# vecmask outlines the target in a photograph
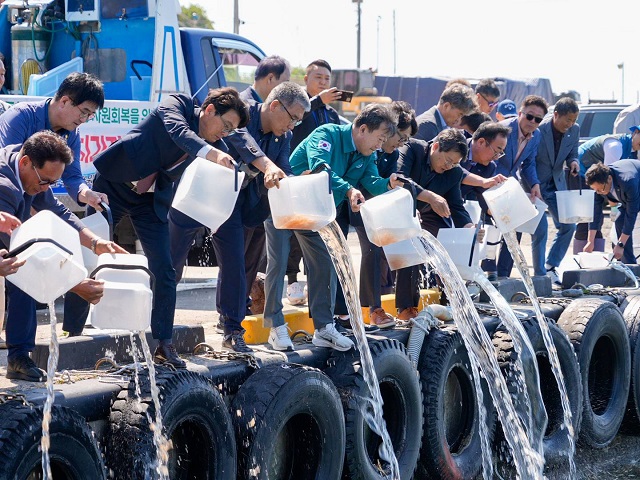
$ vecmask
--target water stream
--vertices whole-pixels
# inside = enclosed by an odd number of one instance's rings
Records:
[[[576,471],[574,458],[575,450],[575,433],[573,427],[571,408],[556,348],[547,325],[547,321],[541,310],[540,306],[524,255],[521,249],[514,231],[503,233],[503,236],[516,266],[520,273],[532,303],[549,357],[550,365],[558,385],[563,411],[563,418],[564,420],[562,428],[567,432],[569,444],[569,451],[566,452],[568,457],[570,470],[570,478],[574,478]]]
[[[514,371],[518,394],[515,399],[515,407],[528,435],[530,444],[539,454],[543,456],[543,439],[547,424],[547,416],[541,393],[538,367],[536,356],[530,341],[521,323],[506,300],[486,277],[483,271],[476,267],[473,271],[472,278],[488,295],[496,309],[503,324],[507,329],[511,337],[516,355]]]
[[[156,383],[156,377],[155,368],[151,352],[144,331],[137,332],[140,339],[149,374],[150,390],[155,409],[155,420],[148,418],[150,428],[153,433],[153,438],[157,453],[156,457],[155,470],[158,475],[158,480],[169,480],[168,464],[169,452],[171,445],[170,441],[162,434],[162,418],[161,407],[159,397],[159,390]]]
[[[485,379],[504,430],[505,436],[513,454],[513,462],[519,477],[523,479],[543,479],[544,458],[532,446],[514,407],[507,386],[496,359],[493,345],[485,328],[479,317],[463,281],[458,271],[444,248],[436,238],[427,231],[423,231],[420,240],[427,254],[428,260],[434,266],[444,284],[445,291],[454,312],[456,326],[460,332],[465,343],[474,373],[481,372]],[[487,461],[485,456],[491,452],[483,452],[483,476],[490,479],[491,473],[487,471]],[[479,378],[475,380],[479,407],[481,408],[482,400]],[[483,441],[483,450],[487,449]]]
[[[354,280],[355,276],[347,243],[343,234],[335,221],[318,231],[329,252],[343,290],[357,347],[360,353],[363,377],[370,393],[371,397],[364,399],[365,403],[362,407],[362,415],[369,426],[382,440],[378,453],[383,461],[389,466],[389,471],[380,472],[382,476],[392,480],[400,480],[399,468],[393,445],[387,430],[382,410],[383,403],[370,351],[364,330],[364,326],[358,293]]]
[[[54,401],[54,388],[53,384],[59,356],[59,347],[56,329],[57,321],[54,302],[53,301],[48,304],[50,318],[51,334],[47,367],[46,393],[47,393],[43,411],[41,447],[42,459],[43,479],[48,480],[52,478],[52,474],[49,455],[50,441],[49,429],[51,418],[51,412]]]

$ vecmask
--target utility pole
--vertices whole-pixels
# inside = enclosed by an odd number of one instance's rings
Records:
[[[621,95],[621,103],[624,103],[624,82],[625,78],[624,69],[624,62],[622,62],[616,66],[621,70],[621,90],[622,88]]]
[[[240,19],[239,18],[239,0],[234,0],[234,23],[233,21],[234,26],[234,30],[233,30],[235,34],[239,34]]]
[[[377,34],[376,38],[377,42],[376,51],[376,72],[380,71],[379,70],[379,58],[380,30],[380,21],[382,17],[378,15],[377,20]]]
[[[396,74],[396,12],[394,8],[393,13],[393,72],[395,76]]]
[[[361,61],[360,62],[361,56],[361,6],[362,0],[352,0],[353,3],[357,3],[357,68],[360,69]]]

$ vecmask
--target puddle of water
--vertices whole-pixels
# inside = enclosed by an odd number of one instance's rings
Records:
[[[49,429],[51,418],[51,412],[54,401],[54,388],[53,384],[59,356],[59,346],[56,329],[57,321],[54,302],[53,301],[48,304],[50,317],[51,335],[49,350],[49,355],[47,364],[46,397],[43,412],[41,446],[43,479],[48,480],[52,478],[52,474],[49,455],[50,441]]]
[[[547,351],[552,371],[556,379],[558,385],[563,411],[563,424],[561,428],[567,432],[569,444],[569,451],[566,453],[568,457],[570,472],[570,478],[574,478],[576,473],[576,468],[574,459],[575,451],[575,433],[573,428],[571,408],[557,352],[550,332],[548,328],[546,319],[541,310],[540,306],[524,255],[517,240],[516,233],[512,231],[503,234],[507,246],[514,260],[516,267],[520,273],[526,289],[531,300]]]
[[[446,251],[437,239],[427,231],[423,231],[420,240],[427,254],[428,260],[435,268],[443,282],[445,291],[454,312],[455,323],[465,343],[473,370],[479,409],[483,410],[482,393],[478,372],[485,378],[500,420],[503,426],[506,439],[513,453],[513,462],[520,478],[531,479],[543,479],[544,458],[531,446],[529,438],[519,420],[505,381],[499,368],[492,343],[486,330],[480,319],[458,270],[454,265]],[[482,443],[483,447],[483,475],[485,479],[491,478],[493,474],[489,441],[485,438]]]
[[[382,440],[378,453],[389,469],[381,472],[381,476],[394,480],[400,480],[399,467],[392,443],[387,430],[382,410],[383,403],[370,351],[364,330],[364,326],[358,293],[354,280],[355,275],[346,241],[337,223],[335,221],[318,231],[329,252],[343,290],[357,347],[360,353],[363,377],[371,396],[367,398],[363,398],[364,402],[361,409],[364,418],[368,425]]]

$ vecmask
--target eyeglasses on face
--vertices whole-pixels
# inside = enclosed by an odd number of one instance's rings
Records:
[[[289,124],[289,125],[293,125],[295,127],[301,124],[302,122],[302,120],[298,120],[294,117],[293,117],[284,104],[281,100],[278,100],[283,108],[290,118],[291,120]]]
[[[224,135],[227,136],[233,135],[235,133],[235,129],[232,124],[224,119],[217,111],[215,115],[219,116],[221,121],[222,121],[223,127],[222,131],[220,132]]]
[[[56,180],[52,180],[54,181],[48,180],[43,180],[38,171],[33,163],[32,162],[32,166],[39,180],[38,185],[41,186],[45,186],[45,185],[49,186],[54,184],[58,181]]]
[[[79,119],[84,122],[87,121],[91,120],[95,117],[96,113],[92,111],[87,111],[80,108],[77,104],[73,103],[72,103],[74,107],[78,109],[80,113]]]
[[[530,121],[535,121],[535,123],[540,124],[543,119],[544,118],[540,117],[527,113],[522,112],[524,113],[523,114],[529,122]]]
[[[487,103],[490,108],[494,108],[500,102],[496,101],[489,101],[483,94],[478,92],[478,93]]]
[[[494,155],[493,154],[492,160],[496,160],[503,157],[505,154],[505,152],[503,151],[498,150],[494,149],[488,142],[486,144],[492,151]]]

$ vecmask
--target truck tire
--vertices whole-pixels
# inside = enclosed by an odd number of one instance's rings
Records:
[[[564,423],[564,412],[556,379],[551,367],[541,330],[536,319],[529,319],[523,322],[523,326],[528,336],[536,355],[540,379],[541,394],[548,419],[547,427],[543,439],[544,458],[547,463],[560,461],[565,458],[570,449],[567,431],[561,428]],[[574,438],[578,438],[581,423],[583,402],[580,372],[573,347],[566,335],[554,322],[548,320],[547,324],[556,349],[566,388],[571,409]],[[518,387],[513,374],[517,357],[511,337],[506,330],[498,330],[492,338],[497,357],[510,392],[516,391]],[[504,439],[501,426],[495,436]],[[499,445],[498,450],[505,451],[503,446]]]
[[[94,435],[84,418],[72,410],[64,407],[53,406],[51,414],[50,429],[50,462],[53,478],[67,480],[106,479],[106,473],[101,453]],[[42,433],[42,408],[26,406],[16,400],[0,405],[0,480],[41,478],[42,470],[40,444]]]
[[[623,420],[623,426],[630,432],[637,432],[640,427],[640,353],[638,344],[640,328],[640,294],[627,298],[627,300],[623,315],[628,331],[630,345],[632,369],[629,394],[625,416]]]
[[[251,376],[240,388],[232,404],[232,409],[238,448],[239,478],[250,480],[261,479],[296,480],[331,479],[340,479],[345,445],[344,417],[338,392],[327,376],[317,369],[300,365],[285,363],[263,367]]]
[[[595,298],[576,300],[569,305],[558,321],[558,326],[564,330],[574,347],[581,375],[583,391],[583,411],[580,443],[596,448],[603,448],[610,444],[616,435],[623,419],[626,408],[629,392],[631,365],[629,339],[623,316],[617,306],[610,302]]]
[[[236,478],[236,449],[232,422],[226,405],[221,395],[206,378],[196,373],[187,371],[172,372],[162,367],[156,367],[156,382],[160,392],[163,433],[172,444],[168,460],[169,478],[174,479],[203,478],[221,480]],[[139,404],[136,398],[134,381],[130,382],[129,388],[122,390],[112,405],[106,453],[108,466],[114,473],[114,478],[144,479],[154,475],[148,471],[156,461],[157,453],[147,415],[155,421],[155,408],[150,394],[149,375],[141,372],[139,377],[142,394]]]
[[[399,466],[400,479],[412,479],[419,457],[423,415],[422,394],[418,375],[403,345],[396,340],[387,339],[380,341],[373,341],[369,345],[383,402],[383,415]],[[345,352],[334,352],[329,360],[329,367],[325,372],[335,383],[340,393],[345,416],[346,442],[343,477],[354,480],[365,480],[380,477],[379,465],[383,463],[378,453],[378,449],[382,442],[381,438],[370,429],[362,413],[362,404],[361,397],[370,395],[362,374],[360,356],[356,349]]]
[[[469,357],[461,335],[454,326],[446,326],[440,329],[431,330],[424,342],[418,365],[418,370],[422,387],[424,412],[421,454],[415,478],[436,478],[450,480],[462,480],[477,477],[482,467],[482,448],[479,430],[479,411],[476,399],[476,391]],[[488,430],[490,435],[489,442],[492,442],[496,423],[495,412],[489,391],[485,386],[483,390],[484,405],[487,412]]]

